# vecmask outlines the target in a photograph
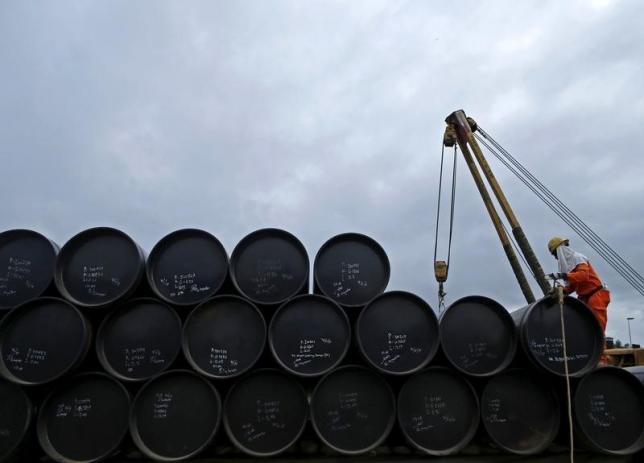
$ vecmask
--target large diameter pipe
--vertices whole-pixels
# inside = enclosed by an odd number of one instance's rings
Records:
[[[33,418],[34,410],[30,400],[21,387],[8,381],[0,379],[0,461],[10,461],[19,451],[28,433]]]
[[[70,239],[61,249],[56,262],[55,281],[58,291],[64,298],[78,306],[91,309],[102,309],[128,299],[132,296],[144,278],[145,272],[145,256],[142,250],[131,237],[119,230],[107,227],[99,227],[82,231]]]
[[[154,246],[148,257],[146,265],[146,272],[149,286],[156,295],[167,303],[179,306],[189,306],[198,304],[218,293],[226,281],[228,274],[228,256],[224,247],[216,237],[206,231],[197,229],[180,229],[165,236]]]
[[[91,329],[88,321],[78,309],[68,302],[57,298],[45,297],[28,301],[10,311],[0,323],[0,375],[12,382],[23,385],[41,385],[55,380],[70,372],[79,366],[91,347]]]
[[[511,316],[504,307],[497,302],[489,298],[481,296],[467,296],[456,301],[447,308],[440,317],[440,340],[443,353],[452,366],[463,373],[473,376],[484,377],[491,376],[503,370],[511,363],[515,356],[517,345],[517,339],[516,328]]]
[[[449,455],[457,453],[471,441],[477,431],[479,420],[479,408],[478,399],[474,390],[467,380],[455,371],[442,367],[432,367],[412,376],[404,383],[398,395],[398,422],[404,435],[411,445],[425,453],[432,455]]]
[[[521,309],[515,311],[511,314],[518,329],[521,349],[530,362],[542,371],[559,376],[565,375],[560,309],[559,303],[550,297],[545,297]],[[603,351],[603,334],[599,323],[591,310],[584,303],[573,297],[565,297],[563,307],[568,369],[571,377],[581,377],[595,368]]]
[[[230,262],[230,271],[232,282],[237,291],[255,304],[273,306],[281,304],[295,295],[307,293],[309,284],[309,260],[305,247],[294,235],[279,229],[268,228],[255,231],[244,237],[237,245],[233,251]]]
[[[574,392],[573,403],[573,413],[576,432],[586,447],[605,454],[614,455],[631,455],[644,449],[644,386],[634,375],[623,369],[615,367],[602,367],[591,372],[581,379]]]
[[[560,424],[560,408],[555,390],[542,377],[523,369],[511,369],[491,377],[484,386],[481,396],[481,421],[490,439],[499,447],[507,452],[519,455],[535,455],[548,448],[557,436]]]
[[[361,354],[371,366],[383,373],[394,375],[405,375],[413,373],[425,367],[434,358],[439,346],[438,322],[435,313],[423,299],[411,293],[400,291],[391,291],[376,297],[361,311],[356,324],[356,340]]]
[[[300,295],[283,304],[272,317],[269,327],[268,342],[274,358],[284,369],[295,375],[305,377],[321,376],[337,366],[344,358],[350,346],[351,340],[351,326],[347,316],[339,305],[329,298],[318,295]]]
[[[190,314],[184,323],[182,339],[182,348],[185,356],[191,367],[201,374],[214,379],[224,379],[238,376],[249,370],[259,359],[265,347],[266,335],[266,323],[259,309],[252,303],[238,296],[223,295],[213,297],[196,307]]]
[[[31,230],[13,229],[0,233],[0,314],[31,299],[45,295],[49,288],[53,287],[55,261],[59,250],[58,245],[41,234]]]
[[[357,233],[344,233],[331,238],[323,244],[316,255],[314,263],[314,291],[331,298],[346,308],[360,308],[385,291],[390,277],[390,264],[384,249],[373,239],[365,235]]]
[[[131,408],[129,420],[130,432],[135,444],[146,457],[159,461],[179,461],[191,458],[199,454],[211,444],[218,429],[221,417],[221,402],[218,392],[210,382],[193,372],[185,370],[169,370],[152,379],[142,387],[135,398]]]
[[[138,298],[125,303],[107,316],[101,324],[97,334],[96,349],[98,359],[105,370],[113,376],[124,381],[143,381],[169,368],[181,351],[181,339],[182,327],[181,320],[175,310],[161,301],[151,298]]]
[[[316,433],[322,442],[333,450],[346,455],[357,455],[366,453],[380,445],[388,436],[394,424],[395,418],[395,397],[388,383],[379,375],[373,371],[363,367],[349,365],[338,368],[324,376],[313,391],[310,402],[311,410],[311,422]]]
[[[227,434],[234,445],[244,452],[252,456],[275,456],[285,451],[296,442],[302,433],[308,420],[309,408],[305,391],[295,378],[275,369],[260,369],[253,372],[239,380],[229,391],[224,402],[223,422]]]
[[[58,386],[45,400],[38,414],[37,429],[39,443],[47,455],[55,461],[64,462],[95,462],[106,458],[113,454],[119,447],[128,430],[128,416],[130,405],[129,395],[125,388],[116,380],[103,373],[87,373],[78,376]]]

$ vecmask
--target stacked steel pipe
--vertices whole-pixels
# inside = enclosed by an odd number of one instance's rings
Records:
[[[288,453],[360,455],[405,446],[417,453],[446,456],[462,451],[475,440],[501,451],[525,456],[553,450],[553,441],[564,444],[568,420],[563,375],[567,362],[572,386],[572,416],[577,445],[582,450],[617,455],[635,454],[644,447],[644,372],[597,366],[604,340],[592,312],[577,299],[566,298],[563,310],[566,329],[567,359],[563,355],[559,304],[547,298],[511,313],[489,297],[471,296],[457,300],[438,317],[422,297],[403,291],[388,291],[390,265],[384,249],[370,237],[354,233],[335,236],[321,246],[313,263],[313,293],[309,293],[309,256],[298,238],[280,229],[260,229],[243,238],[229,256],[217,238],[204,230],[182,229],[161,238],[147,257],[133,239],[120,230],[104,227],[84,230],[61,247],[34,231],[10,230],[0,234],[0,461],[35,459],[42,453],[59,462],[94,462],[120,452],[161,461],[187,460],[198,455],[223,454],[232,447],[255,458]]]

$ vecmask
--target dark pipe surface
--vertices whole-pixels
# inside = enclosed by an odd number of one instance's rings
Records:
[[[559,304],[552,297],[545,297],[530,305],[512,312],[512,316],[517,327],[522,351],[533,365],[543,371],[560,376],[564,376],[565,372],[560,314]],[[566,341],[569,373],[571,377],[581,377],[595,368],[603,351],[603,334],[599,323],[591,310],[584,303],[573,297],[566,297],[564,301],[564,320],[566,328]]]
[[[145,256],[143,251],[130,236],[119,230],[108,227],[98,227],[85,230],[72,237],[61,249],[56,261],[55,282],[59,293],[67,300],[80,307],[97,310],[105,309],[134,295],[145,276]]]
[[[440,336],[442,351],[452,366],[463,373],[473,376],[485,377],[493,375],[505,369],[513,360],[516,352],[517,344],[516,328],[512,318],[505,308],[495,301],[489,298],[481,296],[467,296],[452,303],[443,313],[440,318]]]
[[[414,294],[402,291],[391,291],[376,297],[361,311],[355,326],[356,341],[360,352],[366,361],[374,368],[383,373],[394,375],[406,375],[421,370],[434,358],[439,346],[439,328],[435,313],[425,301]]]
[[[374,298],[385,291],[390,278],[390,264],[384,249],[374,240],[368,236],[356,233],[345,233],[333,237],[323,244],[316,255],[314,263],[314,292],[328,296],[346,308],[359,308],[365,305]]]
[[[279,229],[268,228],[257,230],[244,237],[237,245],[233,251],[230,261],[230,271],[232,283],[237,291],[255,304],[273,306],[279,305],[296,295],[308,293],[309,281],[309,260],[305,247],[294,235]]]
[[[58,245],[41,234],[31,230],[19,229],[13,229],[0,233],[0,314],[31,299],[42,296],[51,291],[53,287],[55,262],[59,249]]]
[[[351,326],[347,317],[342,308],[331,299],[318,295],[300,295],[286,302],[277,310],[271,319],[268,338],[270,349],[277,363],[292,374],[303,377],[320,376],[335,368],[344,358],[351,344]]]
[[[23,385],[40,385],[51,382],[79,367],[90,349],[92,340],[91,326],[87,319],[78,309],[68,302],[59,298],[43,297],[28,301],[10,311],[0,322],[0,375],[13,382]]]
[[[101,324],[96,337],[96,351],[98,359],[104,369],[113,376],[124,381],[142,381],[150,378],[170,367],[181,352],[181,344],[182,322],[174,309],[159,300],[151,298],[138,298],[126,302],[107,316]]]
[[[179,306],[189,306],[198,304],[218,293],[224,285],[228,276],[229,259],[225,249],[217,238],[204,230],[194,229],[179,229],[165,236],[154,246],[148,257],[146,264],[146,273],[149,286],[156,296],[168,303]]]

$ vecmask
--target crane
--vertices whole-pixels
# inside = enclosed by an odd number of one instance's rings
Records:
[[[482,150],[481,145],[489,151],[578,235],[631,286],[644,297],[644,277],[639,273],[524,166],[495,140],[472,118],[467,116],[463,110],[453,111],[445,120],[446,127],[443,135],[434,254],[434,268],[436,280],[439,284],[439,308],[444,307],[444,284],[447,280],[450,259],[455,197],[457,156],[457,146],[460,151],[468,167],[521,290],[527,302],[531,303],[535,301],[535,297],[519,259],[523,260],[545,296],[550,292],[551,286],[520,224],[516,214],[510,205]],[[437,260],[441,197],[444,162],[444,149],[454,147],[454,158],[452,170],[452,190],[447,261]],[[503,213],[510,226],[511,234],[507,230],[483,179],[485,178]]]

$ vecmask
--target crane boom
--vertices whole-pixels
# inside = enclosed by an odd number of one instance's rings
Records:
[[[486,208],[501,242],[502,246],[525,298],[529,304],[535,301],[534,295],[517,257],[497,211],[469,148],[471,145],[478,160],[485,159],[479,147],[477,154],[472,141],[475,143],[470,124],[463,111],[459,109],[446,118],[447,125],[444,141],[446,146],[453,146],[454,143],[458,143],[459,147],[471,173]],[[519,223],[503,195],[508,210],[512,215],[517,227],[512,227],[520,229]],[[548,289],[544,291],[544,295],[550,288],[541,269],[544,281]],[[485,164],[491,175],[491,170],[486,162]],[[501,194],[500,186],[496,183],[498,190]],[[532,252],[539,269],[541,268]],[[489,182],[491,178],[486,176]],[[505,207],[503,211],[507,213]],[[529,246],[525,238],[525,243]]]
[[[459,147],[476,185],[482,198],[495,230],[500,240],[511,267],[527,302],[531,303],[535,301],[534,295],[517,257],[498,213],[483,180],[469,148],[469,143],[471,131],[468,121],[465,117],[465,113],[462,110],[453,112],[446,120],[447,126],[443,139],[446,146],[452,146],[457,142]],[[465,120],[464,124],[457,119],[461,119]]]

